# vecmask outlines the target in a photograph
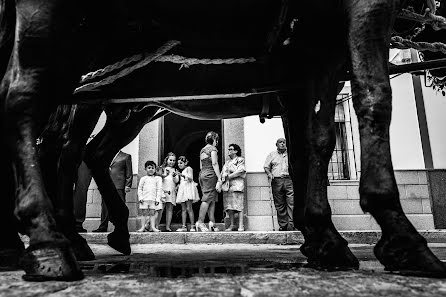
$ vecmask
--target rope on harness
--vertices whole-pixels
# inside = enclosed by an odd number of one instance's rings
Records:
[[[406,39],[403,38],[399,36],[395,36],[391,38],[390,48],[405,49],[407,49],[412,48],[421,51],[441,52],[445,54],[446,54],[446,44],[439,42],[430,43],[426,42],[416,42]]]
[[[403,9],[398,13],[397,17],[403,19],[431,25],[434,30],[446,29],[446,18],[441,16],[435,15],[436,8],[435,4],[429,3],[433,1],[429,0],[427,2],[428,8],[426,8],[424,15],[416,13],[412,11],[407,9]]]
[[[427,4],[427,6],[430,10],[431,13],[435,15],[436,11],[436,1],[434,0],[426,0]]]
[[[121,71],[114,75],[108,77],[102,80],[95,82],[88,83],[79,87],[75,89],[74,93],[79,93],[77,92],[91,90],[103,85],[111,84],[118,79],[127,75],[138,69],[142,68],[155,60],[180,43],[180,41],[173,40],[169,41],[158,49],[153,53],[149,54],[141,61],[132,66]],[[87,74],[87,76],[91,77],[90,79],[94,77],[93,75]],[[123,61],[113,64],[114,65],[121,63]],[[106,73],[98,75],[101,76]],[[107,73],[111,71],[110,69]],[[101,71],[97,72],[100,73]]]
[[[125,66],[132,63],[139,61],[145,58],[145,54],[137,54],[130,57],[124,59],[116,63],[86,74],[81,77],[81,79],[80,84],[84,84],[94,79],[105,75],[116,70],[120,69]]]
[[[84,75],[83,78],[86,77],[80,82],[90,80],[94,78],[99,77],[111,72],[139,59],[145,57],[142,61],[137,63],[134,65],[104,79],[96,82],[91,82],[76,88],[75,93],[82,91],[92,90],[100,86],[110,84],[118,79],[127,75],[138,69],[143,67],[152,62],[168,62],[182,65],[179,69],[190,67],[192,65],[226,65],[252,63],[257,61],[254,57],[242,58],[211,59],[205,58],[190,58],[177,55],[168,55],[164,56],[162,55],[180,42],[178,41],[171,41],[159,49],[155,53],[149,54],[141,54],[132,56],[114,64],[93,72]]]
[[[251,63],[256,62],[256,59],[252,57],[246,58],[238,58],[216,59],[211,59],[205,58],[201,59],[197,58],[190,58],[177,55],[167,55],[165,56],[161,56],[154,61],[157,62],[168,62],[177,64],[181,64],[180,69],[187,68],[192,65],[207,65],[240,64]]]

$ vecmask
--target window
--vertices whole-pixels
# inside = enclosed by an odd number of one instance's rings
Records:
[[[350,103],[351,95],[346,93],[338,95],[335,113],[335,122],[336,144],[331,158],[329,163],[328,172],[328,180],[348,180],[357,178],[357,174],[354,150],[350,111]]]

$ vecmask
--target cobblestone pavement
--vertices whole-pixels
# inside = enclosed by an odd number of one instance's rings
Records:
[[[195,244],[191,245],[179,244],[141,244],[132,246],[133,254],[129,256],[122,256],[107,246],[91,244],[98,260],[80,263],[86,276],[84,280],[73,282],[54,282],[36,283],[26,282],[21,279],[22,271],[0,271],[0,296],[158,296],[339,296],[446,296],[446,280],[411,277],[405,277],[384,272],[383,267],[374,259],[371,245],[352,245],[352,251],[361,260],[359,271],[335,272],[323,272],[301,267],[306,260],[299,251],[297,245],[243,244]],[[446,244],[430,244],[433,250],[442,260],[446,260]]]

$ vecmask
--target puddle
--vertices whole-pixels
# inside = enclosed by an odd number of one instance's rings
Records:
[[[303,263],[275,263],[271,262],[237,263],[231,264],[214,262],[202,262],[198,264],[194,263],[182,263],[156,264],[145,262],[132,262],[125,261],[113,263],[80,263],[82,270],[87,273],[100,274],[131,273],[145,274],[151,277],[180,278],[186,278],[196,276],[214,276],[223,274],[226,275],[237,275],[249,273],[264,273],[295,270],[303,266]]]

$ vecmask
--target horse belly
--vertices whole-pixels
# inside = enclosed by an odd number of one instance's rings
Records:
[[[262,49],[265,45],[268,34],[276,23],[279,15],[282,1],[272,0],[226,0],[222,1],[192,0],[187,1],[181,0],[152,0],[149,8],[154,22],[172,39],[180,40],[185,48],[214,49],[226,53],[231,49]]]

